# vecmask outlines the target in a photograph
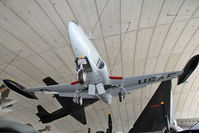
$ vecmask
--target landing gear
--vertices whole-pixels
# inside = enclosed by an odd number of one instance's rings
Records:
[[[119,98],[119,102],[123,102],[121,101],[125,98],[125,94],[124,96],[120,91],[118,94]]]
[[[83,100],[80,95],[80,90],[76,90],[75,94],[73,98],[73,102],[77,104],[80,104],[82,107],[83,103]]]
[[[77,72],[78,79],[80,84],[84,84],[86,80],[86,74],[84,70],[84,66],[87,64],[87,60],[83,58],[79,58],[78,60],[77,58],[77,64],[79,68]]]
[[[86,74],[82,69],[78,71],[78,79],[80,84],[84,84],[86,80]]]
[[[80,96],[79,98],[79,103],[82,107],[83,103],[83,100]]]
[[[122,101],[125,97],[126,94],[127,96],[127,93],[124,87],[122,85],[120,88],[120,92],[118,94],[120,103],[121,101],[122,103]]]

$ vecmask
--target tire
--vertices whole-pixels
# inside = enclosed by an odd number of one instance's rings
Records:
[[[118,93],[119,97],[119,102],[122,102],[122,96],[121,92]]]
[[[79,103],[82,107],[83,103],[83,100],[80,96],[79,101]]]
[[[84,84],[83,73],[84,73],[83,70],[80,70],[78,73],[78,79],[80,84]]]

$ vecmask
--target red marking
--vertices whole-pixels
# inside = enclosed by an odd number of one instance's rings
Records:
[[[161,105],[157,104],[155,105],[151,105],[150,108],[160,107],[159,106]]]
[[[70,83],[72,84],[70,85],[74,85],[79,83],[79,81],[75,81]]]
[[[110,79],[115,79],[122,80],[123,78],[124,77],[113,76],[109,76]]]

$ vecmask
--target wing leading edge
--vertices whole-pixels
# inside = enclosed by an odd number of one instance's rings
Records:
[[[175,78],[179,77],[183,72],[184,71],[175,71],[173,72],[168,72],[164,73],[152,74],[138,76],[126,77],[119,79],[110,79],[110,84],[113,86],[122,86],[124,87],[126,91],[130,91],[135,89],[142,88],[148,85],[148,84],[152,84],[153,83],[165,81]],[[113,96],[118,95],[119,91],[120,91],[118,87],[116,87],[111,89],[111,93]]]

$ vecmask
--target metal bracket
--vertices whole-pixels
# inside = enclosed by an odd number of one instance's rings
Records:
[[[122,84],[120,87],[120,93],[124,96],[128,94],[126,90]]]
[[[80,93],[81,91],[80,90],[76,90],[73,98],[73,102],[79,104],[80,102],[80,97],[81,99]]]

